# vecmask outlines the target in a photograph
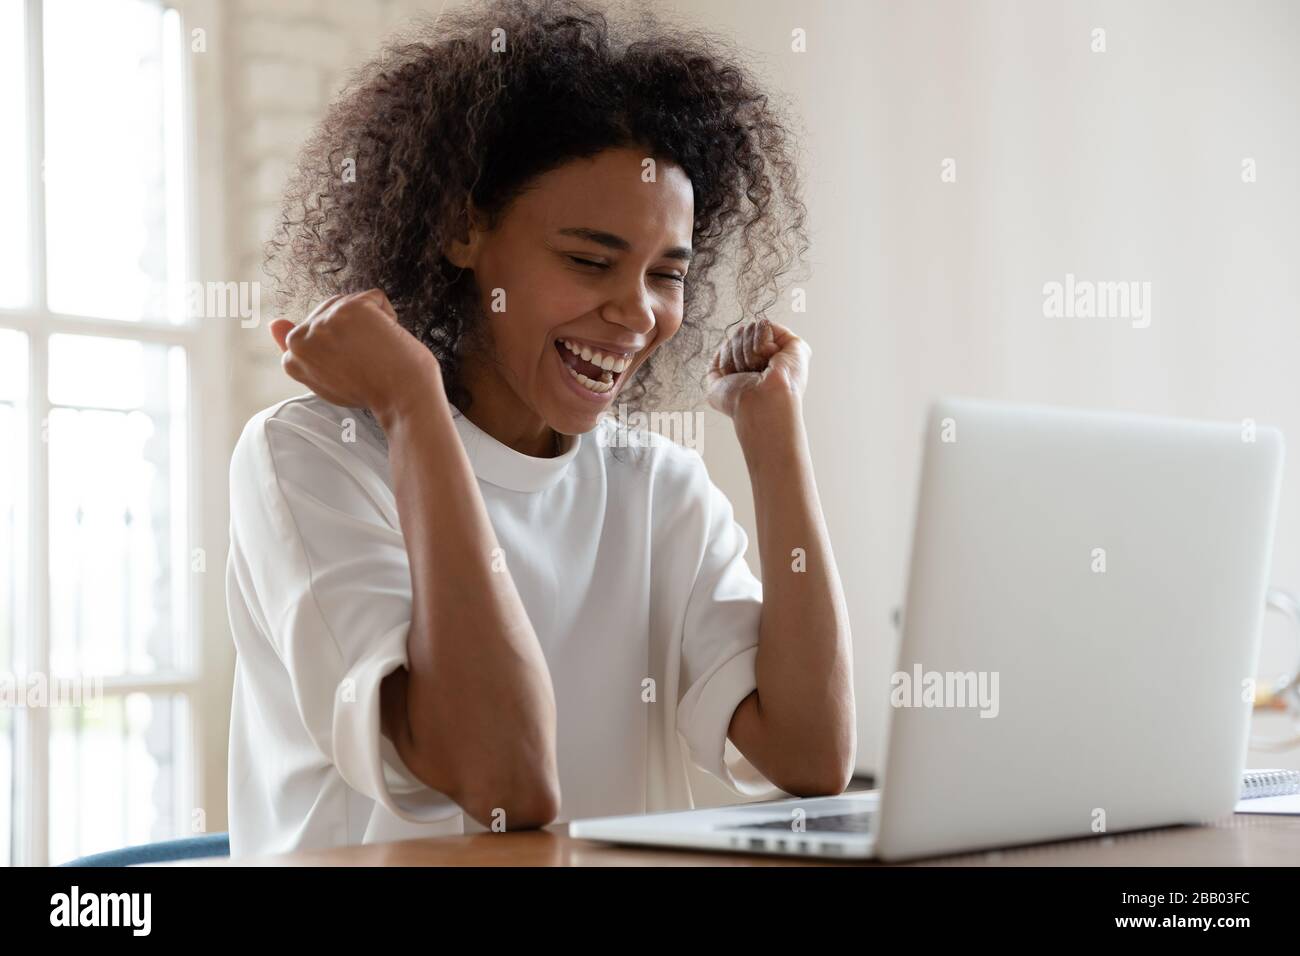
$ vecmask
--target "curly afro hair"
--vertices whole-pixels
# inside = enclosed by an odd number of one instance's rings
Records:
[[[280,314],[300,315],[325,296],[377,287],[385,290],[403,325],[439,357],[449,400],[464,409],[470,400],[457,376],[461,355],[486,343],[484,319],[472,272],[456,267],[441,253],[448,238],[464,234],[466,202],[471,200],[492,227],[530,180],[573,159],[590,157],[609,147],[631,146],[681,167],[694,187],[693,260],[685,291],[682,329],[624,387],[623,400],[633,409],[689,406],[697,402],[707,356],[730,327],[765,314],[779,299],[779,278],[805,259],[808,241],[791,134],[732,48],[700,30],[664,26],[647,12],[623,21],[580,0],[491,0],[428,20],[392,38],[375,58],[355,72],[305,144],[286,188],[280,219],[265,252]],[[732,322],[712,322],[718,296],[710,273],[720,260],[734,269],[738,314]]]

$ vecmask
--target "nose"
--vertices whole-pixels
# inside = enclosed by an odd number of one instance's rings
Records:
[[[657,321],[654,311],[652,298],[644,283],[638,277],[621,288],[620,292],[611,297],[601,309],[602,318],[611,323],[619,325],[640,335],[647,335],[655,328]]]

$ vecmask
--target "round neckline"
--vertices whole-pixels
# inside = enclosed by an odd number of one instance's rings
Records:
[[[537,492],[552,486],[561,479],[578,452],[582,439],[581,435],[563,436],[567,444],[561,454],[546,459],[523,454],[509,447],[481,429],[468,419],[461,410],[452,405],[453,420],[476,476],[482,480],[504,489],[521,492]]]

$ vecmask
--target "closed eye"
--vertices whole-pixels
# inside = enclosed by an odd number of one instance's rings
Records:
[[[608,264],[572,255],[566,257],[576,264],[603,270],[609,268]],[[681,284],[685,283],[685,276],[677,274],[654,274],[658,277]]]

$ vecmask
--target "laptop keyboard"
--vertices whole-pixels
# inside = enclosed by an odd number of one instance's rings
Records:
[[[874,813],[868,812],[855,812],[845,814],[808,816],[803,821],[803,827],[806,832],[870,833],[870,822]],[[734,824],[723,826],[722,830],[783,830],[789,832],[794,829],[794,821],[788,818],[779,818],[758,823]]]

